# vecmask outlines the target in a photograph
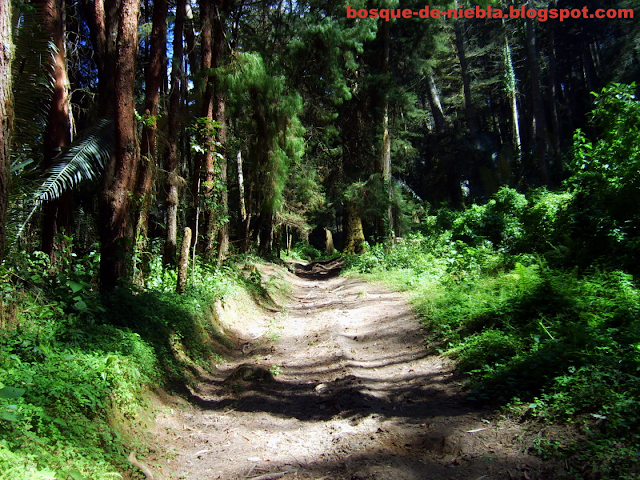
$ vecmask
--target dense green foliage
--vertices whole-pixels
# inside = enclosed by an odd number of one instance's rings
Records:
[[[640,288],[637,283],[637,210],[637,153],[640,145],[637,133],[637,120],[627,125],[627,118],[637,118],[639,105],[627,87],[615,85],[598,94],[592,121],[601,127],[598,141],[589,141],[578,131],[574,151],[574,171],[561,191],[535,190],[526,195],[504,187],[484,205],[474,205],[460,212],[444,208],[425,218],[419,233],[391,249],[378,244],[362,256],[348,259],[352,269],[394,283],[397,287],[414,291],[414,301],[427,329],[430,348],[456,358],[459,370],[470,374],[470,400],[496,405],[505,405],[508,413],[543,423],[575,424],[579,434],[574,437],[540,437],[536,445],[540,454],[564,457],[577,478],[636,478],[640,470],[640,414]]]
[[[498,251],[490,245],[475,247],[453,240],[451,231],[445,231],[437,240],[416,236],[387,252],[378,245],[362,256],[350,259],[351,268],[412,292],[416,308],[425,323],[430,349],[455,357],[459,370],[470,374],[470,399],[491,405],[509,405],[509,413],[525,417],[534,417],[542,422],[571,422],[580,427],[581,435],[575,439],[540,439],[541,452],[569,457],[577,474],[586,467],[586,478],[634,478],[630,472],[637,472],[637,452],[639,448],[640,408],[640,324],[640,291],[632,276],[619,270],[609,271],[593,268],[582,274],[575,270],[553,268],[539,255],[514,255]]]
[[[47,256],[38,253],[11,258],[11,266],[0,271],[2,281],[0,357],[0,477],[4,480],[67,478],[122,478],[119,472],[129,467],[126,460],[131,448],[144,452],[142,432],[153,414],[147,390],[153,386],[189,381],[195,368],[210,369],[221,359],[215,352],[228,343],[218,327],[212,310],[215,301],[247,288],[259,295],[267,294],[259,276],[245,276],[237,266],[216,270],[197,264],[189,287],[183,295],[175,294],[176,272],[162,268],[159,256],[155,256],[144,289],[133,286],[121,287],[110,296],[101,296],[95,288],[97,259],[94,253],[82,258],[73,257],[69,243],[68,255],[52,266]]]

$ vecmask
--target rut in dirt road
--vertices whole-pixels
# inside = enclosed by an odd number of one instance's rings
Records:
[[[287,479],[516,479],[554,478],[550,466],[546,470],[537,458],[524,454],[518,440],[522,434],[518,425],[490,420],[490,411],[480,410],[463,400],[458,378],[441,357],[427,355],[419,322],[403,295],[351,278],[339,276],[339,261],[297,266],[291,300],[284,313],[276,314],[270,324],[276,323],[280,336],[273,344],[257,341],[238,358],[220,367],[220,375],[203,382],[190,396],[191,407],[159,418],[160,444],[173,450],[174,457],[163,463],[163,473],[187,479],[238,479],[274,475]]]

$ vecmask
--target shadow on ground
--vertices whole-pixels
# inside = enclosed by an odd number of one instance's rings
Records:
[[[279,359],[286,362],[284,380],[272,376],[260,361],[268,358],[269,348],[257,349],[252,358],[242,357],[245,363],[223,373],[217,378],[206,378],[196,387],[179,386],[182,395],[204,415],[231,418],[226,425],[243,424],[247,447],[269,458],[269,443],[251,439],[254,427],[276,442],[273,435],[293,435],[296,441],[316,448],[301,460],[291,451],[278,452],[270,463],[262,465],[255,472],[287,473],[282,478],[442,480],[447,479],[522,479],[529,480],[557,478],[555,467],[523,452],[522,430],[517,426],[494,425],[493,413],[467,401],[460,387],[465,377],[456,374],[437,357],[430,357],[425,350],[419,325],[394,294],[372,289],[370,297],[356,294],[364,285],[350,280],[335,279],[344,265],[340,259],[294,266],[295,274],[304,280],[291,308],[290,326],[306,325],[288,337],[289,352],[280,353]],[[320,329],[319,344],[308,342],[310,325]],[[361,314],[375,312],[375,321],[358,323]],[[248,474],[235,470],[236,478],[250,478],[255,466],[247,465]],[[343,310],[344,322],[329,323]],[[257,375],[237,375],[244,368]],[[351,333],[350,321],[357,325],[357,332]],[[347,434],[339,428],[352,428],[354,432]],[[214,478],[232,478],[225,474]]]

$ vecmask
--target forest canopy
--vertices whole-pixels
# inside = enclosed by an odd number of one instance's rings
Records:
[[[122,279],[136,280],[136,270],[151,245],[164,251],[165,264],[175,266],[179,232],[188,225],[197,254],[220,263],[232,252],[258,251],[263,256],[277,255],[284,246],[307,241],[313,228],[330,230],[338,249],[350,252],[409,233],[429,210],[444,204],[454,209],[485,202],[504,185],[525,193],[539,187],[558,188],[575,173],[587,169],[575,160],[591,143],[574,144],[574,138],[601,136],[606,120],[594,121],[589,114],[606,115],[600,91],[612,82],[629,83],[638,78],[638,25],[626,1],[590,4],[536,2],[422,5],[415,1],[337,2],[148,1],[141,5],[105,0],[93,2],[15,2],[2,11],[7,22],[5,68],[11,63],[11,82],[1,87],[9,110],[3,128],[6,137],[2,179],[5,252],[22,245],[42,250],[55,260],[59,233],[72,236],[77,253],[101,247],[100,288],[110,290]],[[610,131],[607,144],[621,132]],[[491,12],[505,12],[505,18],[495,18]]]

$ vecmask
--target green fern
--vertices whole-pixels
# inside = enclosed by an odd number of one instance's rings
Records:
[[[82,139],[76,142],[68,149],[57,156],[54,160],[54,164],[45,174],[46,179],[36,192],[36,202],[40,203],[58,198],[64,191],[76,187],[79,183],[96,179],[101,175],[102,171],[110,159],[113,149],[115,138],[113,123],[112,119],[101,119],[94,127],[90,128]]]
[[[20,236],[33,215],[44,202],[56,199],[65,191],[74,188],[82,182],[94,180],[100,177],[112,154],[115,140],[115,133],[112,119],[101,119],[97,124],[89,129],[83,138],[74,142],[70,147],[59,154],[54,160],[54,165],[46,172],[44,181],[37,189],[32,199],[33,207],[18,231],[17,236]]]

